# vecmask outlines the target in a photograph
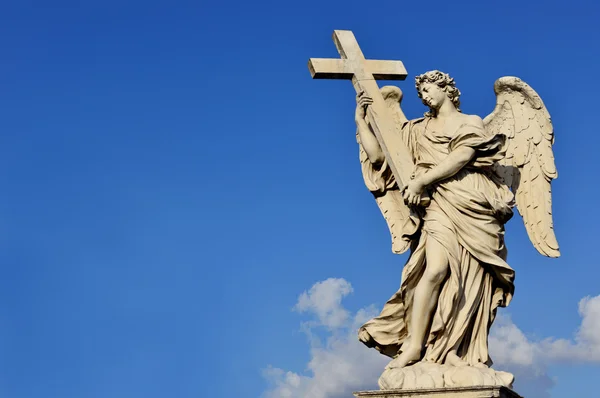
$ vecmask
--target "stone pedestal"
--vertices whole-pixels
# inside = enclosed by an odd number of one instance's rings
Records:
[[[523,398],[507,387],[497,386],[479,386],[477,387],[464,387],[408,390],[404,389],[355,392],[354,396],[360,398]]]
[[[432,389],[487,386],[502,387],[512,388],[512,384],[514,380],[514,376],[507,372],[497,371],[489,367],[463,366],[456,366],[427,362],[419,362],[413,365],[404,367],[400,367],[396,365],[398,359],[393,359],[386,367],[383,373],[380,377],[378,383],[381,390],[388,390],[401,389],[405,390],[422,389]]]

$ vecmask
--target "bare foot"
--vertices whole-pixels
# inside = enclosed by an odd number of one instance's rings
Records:
[[[402,368],[407,366],[420,360],[421,358],[421,348],[419,347],[408,346],[405,350],[404,348],[401,353],[394,361],[394,367]]]
[[[449,365],[454,366],[461,367],[468,366],[468,363],[459,357],[458,356],[455,351],[451,351],[447,354],[445,363]]]

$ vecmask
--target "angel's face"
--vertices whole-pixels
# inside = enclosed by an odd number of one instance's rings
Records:
[[[445,92],[435,84],[429,83],[424,83],[420,88],[421,96],[425,104],[431,108],[435,109],[439,109],[444,102],[448,98]]]

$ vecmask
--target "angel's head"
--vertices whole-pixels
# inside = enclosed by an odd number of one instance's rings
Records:
[[[460,92],[456,87],[455,81],[447,74],[440,71],[434,70],[425,73],[416,77],[416,86],[419,96],[425,105],[430,109],[424,116],[435,116],[445,101],[450,101],[456,109],[460,111]]]

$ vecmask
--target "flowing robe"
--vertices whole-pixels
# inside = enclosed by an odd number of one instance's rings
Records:
[[[387,301],[380,315],[361,326],[361,331],[368,332],[369,339],[360,338],[368,347],[374,347],[383,354],[393,358],[410,338],[408,331],[411,320],[411,313],[414,291],[426,267],[426,243],[430,238],[438,241],[445,249],[449,263],[449,272],[441,287],[437,307],[434,312],[426,342],[424,361],[444,363],[447,353],[453,350],[470,365],[491,363],[488,352],[488,335],[498,307],[508,306],[514,291],[514,271],[505,261],[504,224],[512,215],[513,195],[499,180],[492,169],[493,164],[502,157],[503,135],[489,135],[481,123],[463,124],[450,136],[432,130],[428,127],[429,117],[405,122],[400,133],[412,154],[415,167],[414,174],[419,175],[434,167],[444,160],[452,150],[465,145],[476,150],[473,160],[454,176],[436,183],[427,188],[432,200],[426,209],[413,210],[398,202],[399,192],[387,165],[371,165],[361,145],[361,161],[365,182],[376,197],[389,196],[388,201],[396,207],[396,211],[404,214],[399,231],[392,235],[393,240],[401,239],[411,243],[411,253],[403,269],[400,289]],[[386,211],[380,204],[384,216]]]

